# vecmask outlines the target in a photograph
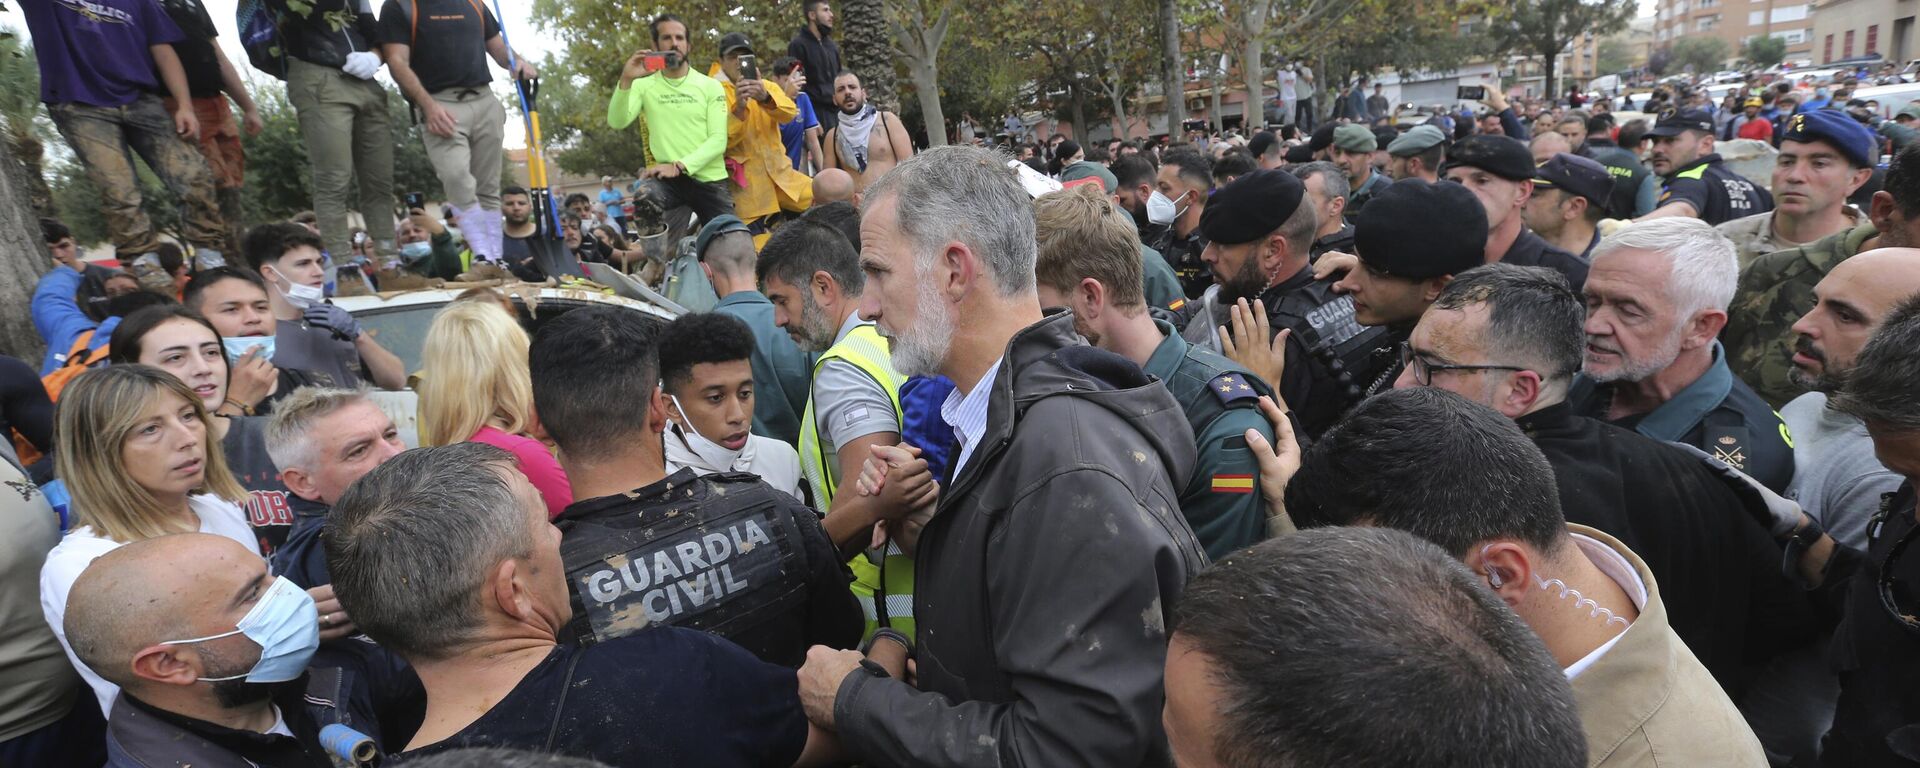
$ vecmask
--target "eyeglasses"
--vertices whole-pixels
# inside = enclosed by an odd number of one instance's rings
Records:
[[[1530,370],[1524,367],[1504,365],[1463,365],[1432,363],[1414,352],[1409,342],[1402,342],[1399,346],[1399,358],[1402,366],[1412,371],[1415,383],[1424,386],[1430,386],[1433,372],[1490,370],[1519,371]]]

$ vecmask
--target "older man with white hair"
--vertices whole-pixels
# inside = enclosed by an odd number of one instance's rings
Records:
[[[940,412],[961,440],[935,514],[917,540],[914,609],[918,630],[917,681],[895,680],[863,664],[859,653],[814,647],[799,675],[802,703],[814,725],[835,730],[852,758],[864,764],[949,766],[1166,765],[1167,741],[1160,724],[1168,625],[1186,583],[1207,562],[1176,501],[1196,461],[1191,428],[1168,390],[1127,358],[1084,344],[1069,313],[1043,318],[1036,291],[1034,207],[1002,154],[954,145],[927,151],[903,162],[868,188],[863,212],[861,265],[867,281],[860,308],[889,338],[892,363],[903,375],[945,375],[957,385]]]
[[[1595,247],[1585,291],[1588,313],[1583,371],[1567,398],[1576,411],[1662,440],[1688,443],[1744,471],[1776,491],[1784,490],[1794,474],[1792,444],[1788,429],[1771,407],[1730,371],[1717,336],[1724,324],[1739,274],[1734,243],[1697,218],[1670,218],[1646,221],[1615,233]]]

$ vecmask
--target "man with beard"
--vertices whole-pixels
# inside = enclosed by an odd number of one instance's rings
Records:
[[[1108,168],[1115,175],[1117,183],[1113,193],[1120,206],[1129,213],[1135,222],[1138,236],[1142,243],[1151,244],[1159,242],[1166,227],[1149,221],[1147,205],[1156,189],[1156,169],[1149,159],[1137,153],[1120,156]]]
[[[1647,134],[1654,141],[1648,165],[1663,178],[1663,186],[1655,210],[1641,217],[1639,221],[1669,217],[1695,217],[1711,225],[1770,211],[1774,204],[1770,194],[1749,180],[1725,169],[1721,157],[1714,150],[1714,127],[1712,117],[1703,109],[1686,108],[1665,110]]]
[[[79,659],[121,689],[109,716],[107,739],[111,765],[255,765],[273,768],[326,768],[332,764],[304,698],[306,669],[319,641],[313,599],[286,579],[272,576],[265,561],[229,539],[211,534],[187,533],[134,542],[99,557],[74,581],[64,626]]]
[[[1920,249],[1892,248],[1863,252],[1838,264],[1815,286],[1816,306],[1793,325],[1796,338],[1791,374],[1795,383],[1812,390],[1779,409],[1794,438],[1795,471],[1786,496],[1795,499],[1810,519],[1843,546],[1865,552],[1872,517],[1881,510],[1882,497],[1899,489],[1902,477],[1879,462],[1865,424],[1857,417],[1828,408],[1829,398],[1838,393],[1862,348],[1904,298],[1920,293]],[[1827,661],[1828,644],[1824,642],[1774,661],[1740,703],[1770,751],[1799,758],[1800,764],[1814,765],[1821,738],[1831,725],[1840,685]]]
[[[540,282],[547,277],[536,256],[535,249],[540,246],[533,242],[537,235],[537,224],[532,218],[531,197],[527,190],[518,186],[510,186],[501,191],[503,220],[502,258],[504,266],[516,277],[527,282]]]
[[[1375,359],[1374,350],[1385,345],[1385,330],[1365,328],[1355,320],[1353,298],[1336,294],[1333,280],[1316,280],[1308,258],[1319,215],[1309,201],[1306,185],[1286,171],[1261,171],[1215,192],[1200,224],[1211,240],[1203,256],[1219,285],[1217,306],[1242,315],[1234,321],[1240,331],[1250,324],[1241,303],[1258,301],[1264,317],[1270,318],[1272,336],[1256,333],[1223,343],[1230,358],[1246,347],[1260,346],[1271,352],[1276,339],[1285,334],[1280,355],[1286,363],[1279,377],[1262,366],[1249,366],[1293,407],[1307,436],[1317,437],[1359,399],[1354,394],[1387,358]],[[1218,337],[1228,311],[1224,309],[1196,317],[1189,327]]]
[[[867,98],[858,76],[850,71],[840,71],[833,79],[833,104],[840,109],[835,127],[827,131],[823,146],[826,167],[842,169],[854,176],[859,189],[863,190],[887,171],[914,154],[911,140],[900,118],[867,103]]]
[[[806,353],[819,355],[812,368],[811,390],[800,423],[798,447],[803,475],[812,491],[815,508],[827,512],[826,529],[834,544],[843,549],[864,547],[883,511],[899,508],[899,497],[870,495],[863,490],[844,492],[869,460],[885,454],[904,464],[915,459],[885,450],[900,443],[903,426],[900,392],[906,380],[891,361],[889,340],[858,312],[866,279],[859,266],[859,256],[845,236],[827,224],[803,218],[782,227],[766,244],[755,267],[757,277],[774,308],[774,319]],[[911,635],[914,563],[897,541],[889,539],[884,546],[859,555],[851,565],[855,575],[854,591],[866,610],[870,626],[897,626]]]
[[[1184,409],[1198,449],[1196,470],[1179,495],[1179,507],[1210,557],[1215,560],[1265,538],[1265,513],[1257,490],[1257,463],[1244,446],[1250,428],[1271,441],[1273,429],[1257,408],[1259,395],[1271,394],[1267,384],[1234,362],[1183,340],[1173,324],[1155,318],[1148,310],[1136,242],[1130,227],[1114,215],[1115,205],[1092,190],[1074,189],[1046,194],[1033,203],[1038,251],[1035,269],[1038,296],[1043,307],[1066,307],[1074,315],[1074,329],[1092,345],[1127,358],[1164,383]],[[1276,177],[1290,182],[1297,201],[1299,184],[1282,172],[1270,171],[1242,177],[1251,182]],[[1275,208],[1285,206],[1286,183],[1265,185]]]
[[[1342,125],[1335,129],[1329,159],[1346,172],[1349,186],[1346,207],[1346,216],[1351,221],[1380,189],[1390,183],[1389,179],[1373,167],[1373,156],[1379,145],[1377,138],[1370,130],[1358,125]]]
[[[1642,222],[1606,238],[1596,248],[1586,289],[1588,339],[1583,370],[1567,397],[1575,411],[1662,440],[1688,443],[1742,470],[1776,491],[1785,489],[1794,471],[1791,437],[1778,415],[1729,369],[1718,336],[1739,274],[1733,244],[1698,218],[1671,218]]]
[[[1395,181],[1408,178],[1418,178],[1432,183],[1438,181],[1438,173],[1446,147],[1446,134],[1437,126],[1422,124],[1401,134],[1387,145],[1389,177]]]
[[[1043,318],[1035,290],[1036,243],[1031,201],[1002,155],[973,147],[934,148],[900,165],[869,190],[862,218],[862,267],[869,281],[860,310],[887,330],[894,367],[906,374],[943,374],[957,385],[941,409],[961,444],[933,515],[917,538],[915,612],[921,631],[912,681],[875,673],[859,653],[814,647],[799,674],[801,702],[811,723],[836,732],[852,761],[937,766],[1166,764],[1167,742],[1159,720],[1168,625],[1187,581],[1207,560],[1179,510],[1177,490],[1191,474],[1195,445],[1179,406],[1165,388],[1124,358],[1080,343],[1069,316]]]
[[[787,55],[800,62],[806,83],[801,89],[815,105],[834,104],[831,91],[833,79],[841,70],[841,51],[832,36],[835,17],[829,0],[808,0],[802,5],[806,24],[797,31],[787,48]],[[828,108],[817,113],[821,130],[831,130],[836,124],[836,115]]]
[[[683,205],[691,208],[703,221],[734,212],[724,156],[728,137],[728,98],[724,89],[715,79],[690,68],[688,26],[680,17],[664,13],[650,22],[654,48],[665,53],[665,69],[654,70],[648,65],[655,51],[637,51],[624,63],[619,84],[610,101],[607,116],[609,126],[619,130],[642,118],[652,165],[640,171],[640,191],[635,197],[635,227],[641,235],[653,234],[659,227],[662,213]]]

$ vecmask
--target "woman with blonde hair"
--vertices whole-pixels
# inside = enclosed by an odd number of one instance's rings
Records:
[[[148,365],[118,364],[79,375],[63,390],[56,417],[55,471],[68,489],[75,526],[48,555],[40,571],[40,601],[45,617],[76,669],[95,691],[104,714],[119,691],[78,660],[63,627],[68,596],[74,581],[95,558],[126,544],[176,533],[197,532],[224,536],[259,554],[259,543],[242,508],[249,495],[229,471],[221,450],[210,449],[209,414],[196,392],[172,373]],[[334,611],[339,610],[329,587],[323,589]]]
[[[423,376],[418,385],[418,429],[422,446],[438,446],[470,441],[493,445],[513,453],[522,472],[541,493],[551,517],[557,517],[574,499],[564,471],[545,444],[529,435],[534,429],[533,401],[528,363],[529,337],[514,318],[495,303],[483,301],[455,301],[440,311],[435,317],[423,342]]]

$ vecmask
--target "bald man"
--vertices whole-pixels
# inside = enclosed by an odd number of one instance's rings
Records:
[[[109,755],[131,757],[130,765],[207,765],[328,766],[331,762],[319,743],[318,726],[303,703],[305,668],[319,641],[312,599],[294,583],[271,576],[263,559],[234,541],[215,535],[189,532],[130,543],[96,559],[73,584],[63,626],[78,658],[103,678],[121,687],[108,721]]]
[[[1573,149],[1568,139],[1561,134],[1549,131],[1545,131],[1535,134],[1530,143],[1530,148],[1535,164],[1539,165],[1544,163],[1558,153],[1572,153]]]
[[[860,198],[854,177],[846,171],[838,168],[828,168],[821,171],[813,178],[812,185],[813,200],[810,207],[817,207],[833,202],[846,202],[858,206]]]
[[[1833,266],[1814,288],[1815,306],[1791,327],[1796,337],[1790,379],[1811,391],[1788,402],[1779,412],[1793,439],[1795,473],[1786,491],[1819,526],[1840,543],[1864,553],[1868,549],[1867,528],[1880,507],[1882,495],[1899,489],[1903,477],[1881,465],[1862,421],[1826,408],[1827,401],[1853,366],[1861,349],[1899,302],[1920,293],[1920,248],[1887,248],[1862,252]],[[1812,758],[1834,717],[1840,682],[1826,662],[1828,645],[1824,641],[1774,660],[1739,702],[1769,753]]]

